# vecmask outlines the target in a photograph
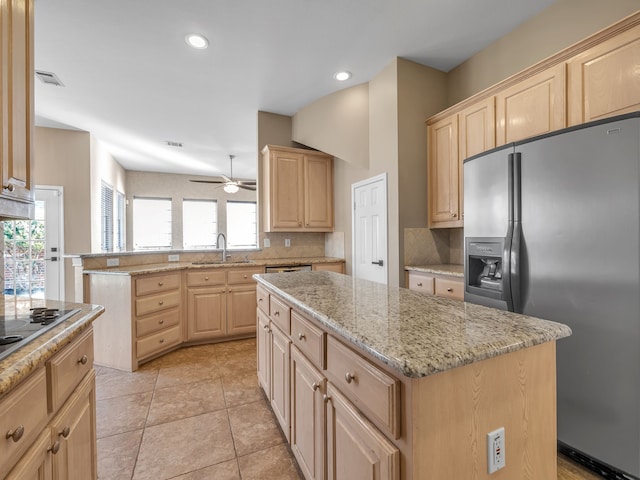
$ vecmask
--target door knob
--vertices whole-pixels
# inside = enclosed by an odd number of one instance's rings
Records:
[[[376,265],[383,266],[384,263],[383,260],[379,260],[377,261],[372,261],[372,264]]]

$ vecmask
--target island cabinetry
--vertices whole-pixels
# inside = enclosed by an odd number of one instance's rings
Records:
[[[332,262],[330,263],[318,263],[313,265],[312,268],[313,271],[330,271],[343,274],[344,272],[344,262]]]
[[[33,63],[34,13],[34,0],[7,0],[0,3],[0,159],[1,177],[0,202],[3,214],[9,217],[34,217],[33,153],[34,69]]]
[[[0,401],[0,431],[11,433],[2,437],[4,443],[0,449],[0,478],[54,480],[80,479],[95,480],[97,475],[95,373],[92,362],[93,339],[91,327],[61,350]]]
[[[460,300],[464,300],[464,281],[463,277],[448,275],[438,274],[416,271],[408,271],[406,274],[406,284],[408,289],[428,295],[433,295]]]
[[[265,223],[265,231],[271,232],[304,231],[324,232],[333,231],[334,224],[333,203],[333,158],[329,155],[317,151],[268,145],[262,150],[263,168],[265,181],[263,203]]]
[[[270,320],[267,314],[262,311],[262,309],[258,309],[257,314],[257,331],[256,335],[257,353],[257,370],[258,380],[264,392],[269,395],[271,384],[271,369],[270,365],[271,349],[271,329]]]
[[[577,55],[568,62],[569,125],[575,125],[612,116],[639,110],[640,106],[640,50],[640,24]]]
[[[339,480],[345,478],[374,478],[382,480],[400,480],[400,451],[367,420],[339,390],[329,382],[325,399],[327,404],[327,480]],[[420,477],[424,478],[446,478],[444,477]]]

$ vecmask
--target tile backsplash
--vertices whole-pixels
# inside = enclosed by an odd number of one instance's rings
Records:
[[[463,255],[463,244],[464,238],[463,233],[463,229],[440,229],[418,228],[404,228],[404,265],[455,264],[463,264],[464,260]]]

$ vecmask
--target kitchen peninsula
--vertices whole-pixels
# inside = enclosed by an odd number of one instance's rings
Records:
[[[273,274],[258,275],[258,378],[306,479],[369,478],[375,470],[381,479],[556,479],[556,404],[555,341],[572,334],[566,325],[383,285],[329,272],[302,272],[285,275]],[[489,475],[487,433],[504,427],[503,468]]]

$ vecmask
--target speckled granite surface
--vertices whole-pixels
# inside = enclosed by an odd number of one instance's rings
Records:
[[[112,267],[97,269],[87,269],[82,272],[86,274],[105,274],[128,275],[139,275],[189,269],[212,268],[241,268],[275,266],[285,265],[290,266],[341,262],[345,259],[326,257],[297,257],[295,258],[261,259],[253,260],[246,262],[233,262],[197,264],[192,262],[173,262]]]
[[[331,332],[366,352],[407,377],[421,377],[535,345],[569,336],[572,330],[566,325],[449,299],[427,296],[401,288],[396,288],[329,272],[297,272],[282,274],[263,274],[254,276],[258,282],[319,322]]]
[[[5,394],[65,346],[87,329],[96,318],[103,313],[104,308],[96,305],[38,300],[24,300],[14,301],[12,297],[2,297],[3,301],[0,301],[0,315],[9,316],[17,314],[28,314],[30,308],[45,306],[62,310],[73,309],[81,309],[78,313],[45,332],[24,346],[0,361],[0,396]]]
[[[464,277],[464,265],[454,264],[436,264],[430,265],[405,266],[405,270],[410,271],[414,271],[437,274],[454,276],[457,277]]]

